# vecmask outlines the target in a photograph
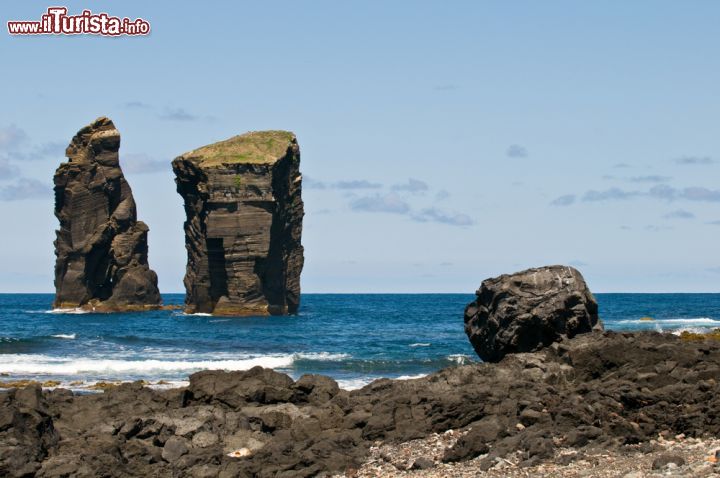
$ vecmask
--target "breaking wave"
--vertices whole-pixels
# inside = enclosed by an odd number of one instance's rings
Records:
[[[457,364],[458,365],[464,365],[473,362],[473,358],[471,356],[464,354],[451,354],[446,357],[446,359]]]
[[[720,327],[720,320],[716,320],[708,317],[698,317],[696,318],[684,318],[662,319],[653,319],[649,320],[648,318],[640,319],[628,319],[615,321],[615,324],[632,325],[643,325],[647,327],[654,327],[660,330],[664,328],[693,327]]]
[[[61,358],[38,354],[6,354],[0,364],[0,373],[17,374],[70,375],[97,374],[123,374],[132,373],[141,374],[157,372],[192,372],[201,370],[214,369],[233,371],[247,370],[256,366],[275,369],[284,369],[292,367],[296,360],[331,361],[339,361],[348,358],[347,354],[320,353],[304,353],[235,358],[225,358],[221,360],[164,360],[156,359],[134,360],[78,358]]]
[[[410,375],[402,375],[396,378],[398,380],[412,380],[422,378],[428,375],[429,374],[421,373],[420,374]]]
[[[92,312],[81,308],[55,308],[57,309],[46,310],[45,313],[50,314],[87,314]]]
[[[51,335],[51,337],[55,338],[72,340],[76,339],[76,334],[74,333],[72,334],[59,334]]]

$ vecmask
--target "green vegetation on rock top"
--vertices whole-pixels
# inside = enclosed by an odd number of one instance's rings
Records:
[[[198,148],[183,155],[186,159],[199,162],[203,166],[210,166],[222,164],[241,163],[272,163],[283,157],[295,137],[293,133],[287,131],[274,130],[268,131],[249,132],[229,139]]]

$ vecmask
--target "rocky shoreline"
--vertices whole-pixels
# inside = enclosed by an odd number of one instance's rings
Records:
[[[660,445],[658,440],[701,440],[696,453],[710,453],[720,430],[720,400],[717,393],[720,376],[720,343],[711,337],[689,340],[671,334],[595,332],[558,342],[538,352],[507,355],[501,362],[452,367],[416,380],[379,380],[357,391],[343,391],[329,377],[308,375],[294,381],[286,375],[258,367],[245,372],[204,371],[191,376],[188,388],[154,391],[139,383],[122,385],[94,395],[75,395],[63,389],[43,390],[36,385],[0,393],[0,476],[237,476],[248,477],[379,476],[368,469],[385,449],[389,476],[532,476],[551,465],[569,472],[541,472],[555,476],[602,476],[576,466],[585,459],[602,463],[605,455],[618,459],[637,453],[660,453],[673,448]],[[422,450],[420,443],[438,442],[434,453],[426,453],[421,463],[394,460],[405,446]],[[715,464],[707,462],[702,469],[686,459],[686,465],[668,465],[698,473],[713,472]]]

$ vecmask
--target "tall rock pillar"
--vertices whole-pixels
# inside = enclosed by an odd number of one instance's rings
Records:
[[[78,131],[65,151],[69,161],[60,165],[54,174],[55,214],[61,225],[56,232],[55,251],[56,256],[55,275],[56,293],[54,303],[55,308],[82,308],[103,312],[143,310],[161,307],[161,298],[157,285],[157,276],[148,266],[147,224],[137,220],[135,203],[130,186],[125,179],[119,163],[120,134],[110,119],[102,117]]]
[[[185,153],[172,161],[178,192],[183,198],[187,219],[184,226],[188,259],[185,279],[187,312],[234,316],[293,314],[297,311],[300,303],[300,276],[303,265],[303,248],[301,244],[303,205],[301,196],[300,151],[294,134],[284,131],[263,131],[244,134]]]

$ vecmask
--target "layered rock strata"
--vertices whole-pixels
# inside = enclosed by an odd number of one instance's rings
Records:
[[[578,270],[566,266],[546,266],[484,280],[476,294],[478,298],[466,307],[464,319],[466,333],[477,354],[485,361],[500,361],[507,353],[529,352],[538,350],[555,342],[597,329],[602,331],[602,324],[599,320],[597,303]]]
[[[145,223],[137,220],[136,207],[131,189],[123,174],[119,161],[120,134],[110,119],[102,117],[78,131],[65,151],[69,161],[60,165],[54,174],[55,214],[60,223],[55,242],[55,308],[82,308],[104,312],[152,309],[161,306],[161,298],[157,285],[157,275],[149,268],[147,236],[149,229]]]
[[[303,265],[303,248],[301,244],[302,220],[304,213],[301,195],[300,154],[296,138],[292,133],[284,131],[263,131],[244,134],[185,153],[174,160],[172,164],[176,177],[177,190],[183,199],[187,219],[184,225],[188,260],[184,282],[186,289],[186,312],[234,316],[293,314],[297,311],[300,303],[300,276]]]

